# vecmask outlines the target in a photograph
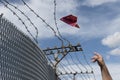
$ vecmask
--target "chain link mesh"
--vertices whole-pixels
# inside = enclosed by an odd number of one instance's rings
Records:
[[[2,18],[0,18],[0,80],[54,80],[55,78],[54,74],[52,77],[49,72],[53,70],[50,70],[50,66],[48,66],[47,61],[47,60],[41,49],[38,48],[38,47],[29,37],[19,30],[11,23],[7,20]]]

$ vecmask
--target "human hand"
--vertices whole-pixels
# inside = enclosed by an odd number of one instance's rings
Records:
[[[105,64],[103,58],[99,53],[95,52],[94,51],[94,56],[92,58],[92,62],[96,62],[97,61],[99,65],[100,66],[104,66]]]

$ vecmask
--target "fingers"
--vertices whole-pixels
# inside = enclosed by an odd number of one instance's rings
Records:
[[[91,61],[94,62],[98,61],[99,57],[100,59],[100,54],[96,52],[94,52],[94,56],[93,56]]]
[[[93,59],[90,61],[95,62],[96,62],[96,59]]]
[[[92,58],[92,62],[96,62],[98,58],[97,54],[96,56],[95,54]]]

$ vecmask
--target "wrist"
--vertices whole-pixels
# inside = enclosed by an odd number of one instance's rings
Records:
[[[105,65],[105,63],[103,59],[100,63],[99,61],[98,63],[100,67],[104,67]]]

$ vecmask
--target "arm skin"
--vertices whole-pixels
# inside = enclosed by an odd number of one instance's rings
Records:
[[[102,80],[112,80],[112,78],[110,74],[104,61],[102,56],[98,53],[94,52],[94,55],[92,59],[92,62],[97,62],[100,67],[102,76]]]

